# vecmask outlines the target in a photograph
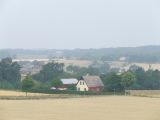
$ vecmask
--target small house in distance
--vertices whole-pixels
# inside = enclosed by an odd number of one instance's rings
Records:
[[[63,79],[59,80],[63,83],[62,84],[61,90],[65,90],[72,85],[75,85],[75,87],[78,82],[78,80],[74,78],[69,78],[67,79]]]
[[[90,91],[99,92],[103,91],[104,87],[104,85],[100,77],[99,76],[95,76],[88,75],[84,76],[80,79],[82,80],[79,80],[76,87],[77,89],[77,91]]]

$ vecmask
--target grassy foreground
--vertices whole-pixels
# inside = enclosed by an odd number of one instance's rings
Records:
[[[12,100],[8,101],[0,100],[0,119],[3,120],[160,120],[160,99],[158,98],[137,97],[117,96],[99,96],[97,97],[80,98],[66,99],[58,99],[36,100]]]

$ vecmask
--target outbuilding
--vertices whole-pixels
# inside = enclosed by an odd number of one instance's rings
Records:
[[[78,82],[79,81],[75,78],[69,78],[65,79],[62,79],[60,80],[62,83],[61,89],[64,89],[65,90],[69,87],[73,85],[74,85],[75,87]]]
[[[68,85],[76,85],[78,81],[76,78],[70,78],[66,79],[61,79],[62,84],[67,86]]]

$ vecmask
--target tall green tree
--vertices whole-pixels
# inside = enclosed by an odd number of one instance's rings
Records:
[[[129,88],[132,84],[133,85],[136,80],[136,76],[131,72],[126,72],[122,74],[121,77],[122,77],[121,80],[121,84],[124,88],[125,89]]]
[[[58,79],[54,79],[56,80],[52,80],[51,85],[55,87],[56,88],[61,87],[62,86],[62,82]]]
[[[121,84],[121,76],[119,75],[116,74],[118,73],[108,73],[107,75],[103,75],[102,79],[105,86],[105,90],[110,91],[114,91],[121,92],[123,90],[123,86]]]
[[[56,79],[59,75],[63,74],[64,70],[63,72],[64,66],[64,64],[60,63],[50,62],[52,63],[49,63],[43,66],[42,70],[37,74],[33,75],[33,77],[34,79],[39,81],[43,83],[51,82],[55,77]]]
[[[20,73],[20,65],[16,62],[12,62],[12,59],[10,58],[5,58],[1,60],[0,63],[0,82],[1,88],[3,85],[3,88],[13,88],[18,89],[20,85],[21,76]]]
[[[27,76],[22,82],[22,91],[26,92],[26,96],[27,96],[27,92],[34,87],[35,84],[34,81],[31,76]]]

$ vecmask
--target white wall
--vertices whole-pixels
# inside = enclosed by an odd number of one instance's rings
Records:
[[[76,85],[77,91],[85,91],[85,88],[87,92],[89,90],[87,84],[83,81],[85,80],[80,80],[77,85],[77,87]],[[81,83],[81,84],[80,85],[80,83]]]

